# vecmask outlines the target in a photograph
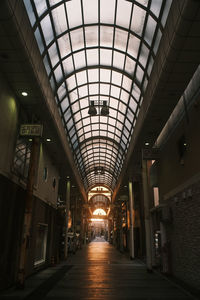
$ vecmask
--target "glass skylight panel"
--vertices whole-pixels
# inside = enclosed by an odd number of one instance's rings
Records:
[[[110,107],[114,109],[117,109],[118,105],[118,100],[113,98],[110,98]]]
[[[108,0],[101,0],[100,3],[100,22],[102,23],[106,23],[113,24],[114,22],[115,6],[116,0],[109,0],[109,2],[108,4]]]
[[[48,0],[50,5],[51,6],[52,6],[59,3],[60,2],[62,2],[62,0]]]
[[[151,4],[150,9],[156,17],[159,17],[160,9],[161,11],[162,1],[158,0],[152,0]]]
[[[114,51],[114,55],[113,64],[114,67],[120,70],[123,70],[124,64],[125,55],[116,51]]]
[[[92,124],[92,130],[98,130],[99,128],[99,124]]]
[[[72,43],[72,47],[73,51],[79,50],[84,48],[83,30],[82,28],[81,28],[79,29],[77,29],[70,32],[71,41]]]
[[[112,57],[112,50],[101,49],[100,56],[100,64],[103,65],[109,65],[109,66],[111,65]]]
[[[39,29],[40,28],[37,28],[34,34],[35,34],[35,37],[41,54],[42,52],[43,54],[44,48],[44,43],[43,43]]]
[[[109,90],[110,86],[107,84],[100,84],[100,94],[105,94],[103,95],[108,94],[109,94]]]
[[[113,42],[113,37],[114,31],[112,27],[105,26],[101,26],[100,29],[100,42],[101,46],[110,47],[111,49]]]
[[[49,43],[53,40],[54,36],[52,28],[51,21],[49,15],[48,15],[42,19],[41,22],[41,26],[43,33],[46,44],[48,46]]]
[[[155,42],[153,50],[156,55],[159,45],[162,34],[160,30],[158,30],[157,36]]]
[[[68,58],[62,61],[63,66],[65,74],[66,75],[67,75],[73,72],[74,71],[74,67],[72,59],[72,56],[69,56]]]
[[[31,2],[30,0],[26,0],[26,1],[24,0],[24,3],[25,6],[28,13],[28,16],[32,26],[34,26],[36,19],[33,9],[32,4],[31,6]]]
[[[144,43],[143,43],[140,54],[139,61],[145,69],[146,65],[149,53],[149,49],[146,47]]]
[[[99,76],[98,69],[89,69],[88,72],[89,82],[97,82],[99,80]]]
[[[61,102],[60,106],[61,104],[62,111],[65,111],[69,106],[69,102],[68,98],[66,98]]]
[[[133,97],[138,101],[140,97],[141,92],[139,88],[135,83],[133,86],[132,93]]]
[[[84,122],[85,126],[86,125],[90,123],[90,118],[88,116],[88,107],[86,108],[81,110],[81,113],[83,118],[87,117],[88,118],[84,119],[85,124]]]
[[[81,71],[83,72],[77,72],[76,75],[77,81],[79,86],[80,85],[88,83],[87,82],[87,76],[86,71]]]
[[[98,94],[99,89],[99,85],[97,84],[90,84],[89,87],[90,94],[93,95]]]
[[[77,100],[76,103],[75,101],[73,105],[72,103],[72,111],[75,112],[79,111],[79,103]]]
[[[76,101],[78,98],[78,91],[79,90],[75,89],[69,93],[70,98],[70,102],[72,103]]]
[[[68,90],[70,91],[76,87],[75,75],[73,75],[69,77],[66,82],[67,84]]]
[[[116,98],[119,98],[120,88],[119,88],[114,85],[112,85],[111,88],[111,95]]]
[[[153,66],[154,60],[152,56],[151,55],[148,65],[147,72],[148,76],[150,76]]]
[[[60,83],[62,78],[63,78],[63,75],[62,70],[60,64],[54,71],[55,77],[58,85]]]
[[[172,0],[167,0],[169,1],[166,1],[165,5],[165,9],[164,9],[161,21],[162,25],[165,26],[168,14],[171,6]]]
[[[137,108],[137,104],[138,105],[132,97],[131,96],[129,105],[133,112],[135,112]]]
[[[128,105],[124,105],[120,100],[119,105],[119,111],[125,114],[127,106]]]
[[[81,9],[80,0],[75,0],[71,1],[67,1],[65,2],[69,24],[69,27],[72,28],[77,26],[81,24],[80,23],[82,19]]]
[[[81,115],[80,112],[77,112],[74,116],[75,123],[76,122],[77,122],[81,119]],[[78,129],[77,124],[76,125],[77,130]]]
[[[142,34],[144,24],[146,15],[146,11],[138,6],[136,5],[134,5],[133,9],[133,13],[131,25],[131,30],[138,35],[141,36]]]
[[[53,75],[50,79],[50,84],[53,91],[55,91],[55,81],[53,77]]]
[[[98,65],[99,61],[99,56],[98,49],[89,49],[86,51],[87,55],[87,62],[88,66],[94,66]]]
[[[127,40],[128,36],[128,32],[125,31],[120,29],[116,28],[115,33],[115,39],[114,48],[117,49],[122,50],[124,53],[126,50]]]
[[[113,83],[120,86],[121,85],[122,75],[121,73],[113,71],[112,74],[112,83]]]
[[[81,109],[83,109],[87,107],[88,107],[89,103],[88,104],[88,99],[86,98],[80,100],[80,105]]]
[[[140,42],[140,39],[132,35],[130,35],[129,38],[128,48],[128,52],[132,57],[136,59],[137,57],[140,44],[141,40]]]
[[[96,26],[89,26],[84,28],[86,41],[86,47],[94,47],[98,45],[98,27]]]
[[[91,132],[89,132],[85,134],[85,137],[86,139],[91,137]]]
[[[118,111],[117,119],[121,121],[123,124],[125,117],[125,116],[119,112]]]
[[[116,24],[123,27],[128,28],[129,26],[130,19],[131,13],[131,9],[132,5],[131,2],[126,1],[122,0],[118,0],[117,3],[118,1],[117,9],[117,13]]]
[[[78,88],[79,92],[79,97],[82,98],[88,95],[88,89],[86,85],[85,85],[83,86],[82,86]]]
[[[123,90],[121,92],[121,98],[120,96],[121,101],[122,101],[126,104],[128,104],[128,102],[130,94]]]
[[[36,0],[34,0],[35,5],[39,18],[47,9],[46,1]]]
[[[129,132],[129,133],[128,137],[130,135],[130,131],[132,124],[131,123],[133,119],[132,119],[130,123],[128,119],[126,119],[125,124],[125,125],[127,128]]]
[[[147,42],[150,46],[151,45],[153,38],[156,26],[156,21],[150,16],[149,15],[146,28],[144,38]]]
[[[67,24],[66,16],[64,6],[64,4],[60,5],[54,9],[52,11],[53,22],[56,34],[57,35],[59,35],[66,31],[68,29]]]
[[[68,131],[69,130],[70,130],[73,125],[73,121],[72,118],[70,118],[67,124]]]
[[[80,69],[84,67],[86,63],[85,60],[85,52],[83,51],[79,52],[78,52],[74,54],[74,58],[75,66],[76,69]]]
[[[49,61],[47,56],[46,54],[43,60],[43,64],[44,63],[47,74],[48,76],[50,74],[51,70],[49,63]]]
[[[69,34],[66,34],[62,36],[56,41],[58,41],[59,49],[61,57],[61,58],[66,57],[67,54],[71,52],[71,48],[69,38]]]
[[[57,49],[55,42],[49,49],[48,51],[51,58],[51,63],[53,68],[58,62],[59,60]]]
[[[84,16],[84,23],[86,24],[93,23],[97,23],[98,21],[98,0],[83,0]]]
[[[126,59],[125,70],[129,75],[133,76],[133,75],[135,68],[136,62],[134,60],[129,58],[128,56]]]
[[[138,64],[136,72],[136,77],[137,81],[141,84],[141,83],[143,79],[144,72],[140,66]]]
[[[111,122],[115,124],[115,120],[114,119],[116,118],[117,112],[116,110],[110,108],[109,111],[109,117],[110,115],[109,119],[109,123],[111,123]],[[113,118],[110,118],[111,117]]]
[[[111,71],[107,69],[100,69],[100,81],[103,82],[110,82]]]

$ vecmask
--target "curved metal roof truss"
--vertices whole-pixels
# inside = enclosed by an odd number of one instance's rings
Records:
[[[136,1],[116,0],[74,0],[70,1],[46,0],[24,0],[24,1],[35,36],[58,107],[74,157],[86,190],[96,185],[105,185],[114,188],[121,171],[144,95],[170,7],[172,0],[140,0]],[[97,111],[96,115],[92,116],[87,113],[93,100]],[[101,110],[104,102],[109,107],[109,114],[105,116],[101,115]]]

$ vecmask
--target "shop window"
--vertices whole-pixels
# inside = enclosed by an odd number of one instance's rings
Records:
[[[36,237],[35,252],[35,256],[34,265],[36,266],[45,262],[46,258],[46,251],[47,243],[48,225],[46,224],[40,224],[40,222],[37,226],[36,231]]]

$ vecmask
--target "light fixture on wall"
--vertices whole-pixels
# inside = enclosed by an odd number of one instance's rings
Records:
[[[97,115],[97,110],[95,106],[94,105],[94,101],[90,101],[90,104],[88,112],[89,115],[93,116]]]

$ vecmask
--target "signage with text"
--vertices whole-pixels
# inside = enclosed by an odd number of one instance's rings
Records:
[[[20,135],[23,136],[40,136],[41,138],[43,130],[43,125],[39,124],[22,124],[20,127]]]

